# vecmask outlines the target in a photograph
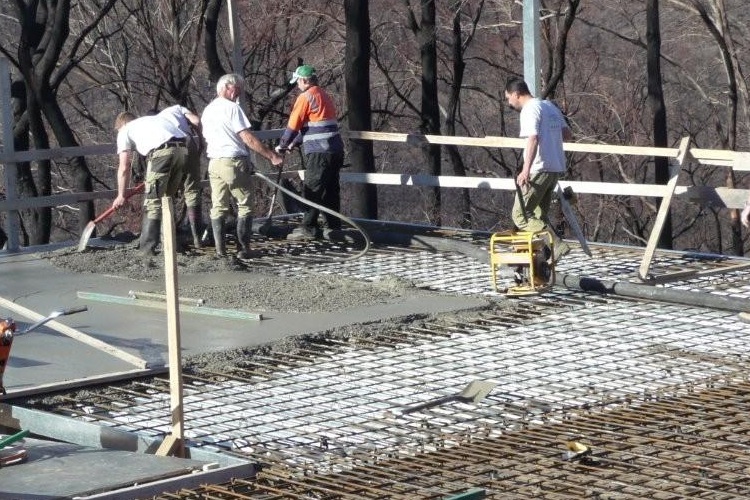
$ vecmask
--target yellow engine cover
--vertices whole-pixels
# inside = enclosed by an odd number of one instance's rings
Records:
[[[491,276],[494,290],[509,295],[524,295],[540,293],[549,289],[554,285],[554,245],[552,236],[549,231],[530,232],[524,231],[508,231],[492,234],[490,241],[490,254]],[[515,285],[500,289],[499,282],[502,282],[501,275],[507,266],[513,272]],[[509,270],[505,275],[511,275]]]

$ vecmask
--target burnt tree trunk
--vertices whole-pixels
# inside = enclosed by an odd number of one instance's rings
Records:
[[[451,7],[453,11],[452,28],[452,42],[451,46],[453,73],[453,80],[450,90],[450,94],[446,112],[445,127],[446,135],[456,136],[456,123],[459,107],[461,90],[466,65],[463,56],[463,40],[461,24],[461,9],[463,2],[459,0],[453,3]],[[459,227],[471,229],[472,223],[470,189],[462,189],[458,209],[460,214]],[[466,169],[463,160],[456,146],[450,145],[445,147],[453,168],[454,176],[466,176]]]
[[[410,23],[419,43],[421,66],[421,132],[426,135],[440,135],[440,121],[437,78],[437,56],[436,9],[434,0],[421,0],[421,22],[418,24],[412,13]],[[441,176],[441,150],[439,145],[426,145],[422,146],[429,173],[434,176]],[[427,211],[429,222],[435,225],[441,225],[441,194],[440,187],[434,187],[429,198]]]
[[[49,148],[49,141],[40,114],[44,116],[60,147],[75,147],[79,144],[58,103],[55,88],[51,84],[54,74],[61,62],[61,55],[69,34],[69,22],[70,0],[14,0],[14,4],[21,29],[21,34],[18,46],[18,65],[26,86],[28,107],[27,111],[29,127],[36,149]],[[92,191],[93,186],[91,174],[83,156],[70,159],[74,188],[78,191]],[[41,225],[51,226],[51,215],[42,215],[35,220],[31,233],[41,237],[34,243],[48,243],[51,227],[42,227]],[[27,190],[30,194],[35,189],[40,194],[51,194],[51,183],[49,163],[39,162],[39,182],[41,189],[36,188]],[[79,228],[83,229],[90,219],[95,218],[94,205],[92,201],[80,204]],[[22,181],[33,183],[33,178],[27,177]]]
[[[667,123],[666,108],[664,100],[660,61],[661,57],[661,45],[659,11],[659,0],[647,0],[647,80],[648,102],[652,115],[653,144],[657,147],[667,147]],[[669,159],[664,157],[655,157],[655,184],[667,184],[670,178],[669,167]],[[672,221],[670,212],[667,217],[658,242],[660,248],[672,249]],[[658,199],[658,206],[663,200]]]
[[[368,3],[357,0],[346,0],[344,5],[346,24],[346,47],[345,68],[346,94],[348,113],[348,125],[350,130],[367,131],[372,129],[369,67],[370,63],[370,44],[371,40]],[[357,184],[352,187],[353,196],[352,205],[352,216],[373,219],[378,218],[377,186],[372,184]],[[375,173],[372,141],[352,139],[350,143],[349,154],[353,172]]]
[[[218,32],[219,26],[219,21],[224,0],[209,0],[205,16],[204,46],[206,66],[207,65],[211,81],[215,83],[223,75],[227,73],[221,62],[218,51],[218,42],[219,36]]]

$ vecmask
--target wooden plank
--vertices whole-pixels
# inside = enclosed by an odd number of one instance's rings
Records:
[[[150,364],[143,359],[108,344],[102,341],[73,328],[53,320],[46,323],[45,327],[49,328],[69,337],[114,356],[139,368],[147,368]],[[30,319],[35,322],[47,317],[1,297],[0,298],[0,306]]]
[[[380,132],[374,131],[342,131],[342,136],[349,138],[392,142],[442,144],[465,146],[523,148],[525,143],[523,139],[499,136],[469,137]],[[14,152],[4,151],[0,152],[0,162],[10,162],[33,161],[47,159],[67,158],[77,156],[94,156],[115,154],[116,146],[113,142],[103,144]],[[649,156],[677,157],[678,148],[660,148],[656,147],[577,143],[565,142],[564,147],[565,151],[591,153]],[[750,152],[715,149],[691,148],[690,153],[693,159],[701,163],[719,162],[728,166],[739,164],[736,168],[744,170],[750,169],[750,165],[742,167],[750,162]],[[282,135],[284,128],[252,131],[257,138],[264,141],[277,139]]]
[[[341,172],[341,182],[350,183],[385,185],[415,186],[472,189],[515,190],[515,184],[513,178],[485,177],[444,176],[437,177],[425,174],[395,174],[373,173]],[[668,189],[665,185],[653,184],[640,184],[570,181],[559,181],[562,188],[571,186],[577,194],[596,194],[616,196],[663,196]],[[674,189],[676,194],[681,195],[687,193],[689,186],[679,186]]]
[[[362,131],[349,131],[343,135],[350,138],[419,144],[424,143],[463,146],[497,147],[502,148],[513,148],[522,149],[526,143],[524,139],[499,136],[471,137],[409,134]],[[564,151],[593,153],[650,156],[675,157],[679,151],[674,148],[667,148],[577,143],[565,142]]]
[[[646,147],[638,146],[611,145],[605,144],[589,144],[565,142],[563,146],[564,151],[573,152],[621,155],[650,156],[663,157],[676,157],[678,150],[673,148]]]
[[[692,158],[699,161],[724,161],[733,162],[738,153],[737,151],[720,149],[690,148],[689,153]]]
[[[735,152],[734,158],[732,160],[732,166],[733,170],[738,171],[750,171],[750,152]]]
[[[744,189],[736,189],[720,187],[702,186],[690,186],[687,191],[679,197],[687,199],[687,201],[705,206],[733,209],[743,209],[746,201],[750,193],[750,190]]]
[[[394,142],[407,142],[408,134],[402,133],[391,133],[371,131],[345,131],[341,133],[345,137],[353,139],[361,139]]]
[[[169,433],[164,439],[154,454],[160,456],[171,456],[184,457],[184,441]]]
[[[498,136],[471,137],[426,135],[365,131],[350,131],[341,133],[344,137],[379,141],[400,142],[417,145],[422,144],[444,144],[460,146],[470,146],[523,149],[525,143],[523,139]],[[564,151],[584,153],[666,157],[675,158],[679,153],[679,148],[667,148],[647,146],[636,146],[605,144],[594,144],[567,142],[563,144]],[[689,149],[692,158],[702,164],[725,166],[732,167],[738,170],[750,170],[750,152],[696,148]]]
[[[181,359],[181,344],[179,312],[177,266],[175,244],[176,236],[172,198],[164,196],[162,200],[162,245],[164,261],[166,300],[168,344],[168,358],[170,389],[170,410],[172,431],[163,444],[167,443],[169,454],[180,457],[184,457],[184,423],[183,390]]]
[[[667,192],[662,198],[655,222],[654,222],[639,270],[639,278],[644,281],[650,279],[649,271],[658,243],[661,234],[669,212],[674,191],[676,187],[678,178],[684,164],[689,159],[689,152],[688,148],[690,140],[689,137],[684,137],[681,141],[676,163],[670,163],[670,179],[667,184],[668,187]]]
[[[513,179],[496,177],[433,176],[425,174],[395,174],[373,173],[341,172],[341,183],[387,185],[416,186],[470,189],[515,190]],[[563,188],[571,186],[577,194],[595,194],[600,195],[660,197],[664,195],[667,187],[663,185],[575,181],[559,181]],[[691,202],[701,202],[700,196],[706,195],[705,204],[723,206],[730,208],[743,208],[749,190],[731,190],[727,188],[716,188],[705,186],[676,186],[674,195],[679,196],[687,196]],[[75,193],[20,199],[14,202],[0,200],[0,211],[14,210],[71,204],[94,199],[112,199],[117,194],[114,190],[86,193]],[[290,171],[283,174],[303,178],[304,171]],[[738,198],[742,198],[741,203],[735,204]]]

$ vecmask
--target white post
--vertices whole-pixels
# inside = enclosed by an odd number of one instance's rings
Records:
[[[0,58],[0,112],[2,116],[3,140],[3,146],[6,157],[14,154],[13,114],[11,100],[11,77],[9,64],[6,58]],[[20,245],[19,238],[20,228],[18,210],[8,210],[6,217],[7,252],[18,252]],[[15,163],[7,162],[4,166],[3,172],[6,200],[11,203],[17,199],[16,175],[17,167]]]
[[[523,29],[524,51],[524,78],[529,88],[534,96],[539,97],[541,92],[540,72],[541,68],[540,31],[540,4],[539,0],[523,0]]]

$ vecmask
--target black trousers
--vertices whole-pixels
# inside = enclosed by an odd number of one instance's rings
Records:
[[[340,213],[340,170],[343,165],[344,153],[307,153],[305,157],[304,197],[308,200]],[[317,220],[321,210],[309,206],[303,217],[303,226],[311,230],[317,228]],[[329,229],[341,229],[341,222],[338,218],[324,212],[324,216]]]

